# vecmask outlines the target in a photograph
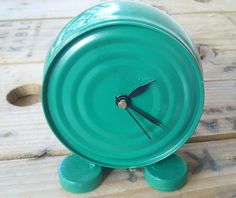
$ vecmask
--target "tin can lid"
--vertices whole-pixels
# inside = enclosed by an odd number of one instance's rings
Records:
[[[101,167],[94,164],[74,154],[67,157],[63,160],[59,166],[58,171],[60,183],[64,189],[70,192],[75,193],[80,193],[87,192],[91,191],[96,188],[100,185],[103,179],[103,172]]]
[[[179,189],[185,185],[187,181],[188,169],[188,167],[186,161],[181,157],[175,154],[174,154],[159,162],[144,168],[144,173],[146,181],[155,189],[162,191],[174,191]]]

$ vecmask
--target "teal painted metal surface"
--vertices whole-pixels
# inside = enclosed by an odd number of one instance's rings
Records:
[[[73,193],[83,193],[91,191],[97,188],[102,182],[104,177],[102,167],[95,165],[81,157],[77,155],[73,154],[71,155],[66,157],[60,164],[58,168],[58,174],[60,183],[63,187],[66,190]]]
[[[197,52],[189,38],[179,25],[163,12],[147,5],[130,2],[116,1],[99,5],[84,12],[68,23],[58,35],[49,52],[45,64],[42,99],[45,115],[52,130],[61,142],[73,152],[101,166],[122,168],[147,166],[168,157],[184,144],[190,137],[196,128],[202,114],[204,98],[203,78],[200,63]],[[149,133],[152,141],[148,140],[126,111],[117,107],[115,103],[115,96],[126,95],[136,87],[146,83],[152,80],[156,80],[145,93],[133,99],[132,103],[160,120],[167,127],[164,129],[154,125],[133,112],[136,118]]]
[[[172,154],[172,155],[157,163],[146,167],[144,169],[144,174],[145,178],[149,185],[153,187],[153,188],[161,191],[165,191],[169,192],[177,190],[184,186],[187,182],[188,168],[186,161],[181,157],[175,154]]]

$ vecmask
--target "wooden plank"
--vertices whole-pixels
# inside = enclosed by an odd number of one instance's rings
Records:
[[[196,14],[188,15],[175,15],[173,16],[176,21],[185,29],[190,36],[194,42],[194,43],[199,44],[210,46],[214,50],[220,49],[231,50],[235,50],[234,44],[233,44],[236,40],[236,20],[235,22],[236,17],[236,13],[232,13],[234,14],[202,14],[194,15]],[[221,25],[218,24],[223,24]]]
[[[0,22],[0,40],[1,44],[0,49],[0,63],[16,63],[43,62],[45,58],[51,44],[57,33],[68,21],[69,20],[37,20],[31,21],[9,22]]]
[[[218,80],[232,79],[236,79],[236,50],[231,51],[223,50],[215,50],[215,49],[208,46],[201,46],[197,48],[199,49],[200,47],[200,53],[203,58],[202,59],[202,63],[204,78],[205,81]]]
[[[126,169],[117,169],[110,172],[101,186],[92,192],[79,195],[79,197],[88,198],[88,197],[105,198],[112,197],[116,198],[121,197],[137,198],[146,197],[228,197],[236,197],[236,154],[236,147],[235,140],[227,140],[225,141],[221,141],[200,143],[188,144],[183,147],[179,152],[187,161],[189,166],[189,179],[187,185],[183,188],[175,192],[165,193],[154,190],[148,186],[143,177],[143,169],[138,169],[133,173],[132,178],[136,177],[136,181],[132,182],[130,180],[131,175]],[[78,197],[78,195],[69,193],[66,192],[59,186],[57,178],[57,166],[62,157],[43,157],[39,158],[20,160],[1,161],[0,166],[0,187],[1,197],[13,196],[22,197]]]
[[[73,0],[64,1],[48,0],[39,1],[23,0],[7,0],[1,2],[0,13],[0,20],[12,20],[27,19],[50,18],[65,18],[75,16],[86,9],[97,4],[101,2],[98,0],[81,1]]]
[[[20,0],[16,1],[10,0],[6,0],[1,2],[0,13],[0,20],[17,20],[28,19],[51,18],[56,18],[71,17],[75,16],[82,11],[92,6],[101,2],[105,2],[107,0],[101,0],[79,1],[75,0],[61,1],[51,0],[36,2],[28,0]],[[236,4],[234,0],[213,0],[215,1],[207,0],[184,0],[180,1],[170,0],[161,1],[153,0],[142,0],[142,2],[152,5],[166,11],[171,14],[196,13],[215,13],[232,12],[236,11]]]
[[[8,64],[31,63],[43,62],[50,46],[57,33],[70,19],[61,19],[53,20],[44,20],[22,21],[12,21],[0,22],[0,64]],[[216,66],[216,71],[224,69],[224,68],[217,69],[224,63],[226,64],[226,71],[235,70],[236,38],[236,25],[231,21],[236,18],[236,14],[230,14],[226,15],[218,14],[211,15],[207,14],[192,14],[190,15],[174,15],[174,17],[187,31],[195,44],[200,45],[204,54],[202,56],[209,67]],[[218,24],[224,24],[224,28]]]
[[[142,2],[150,4],[163,10],[170,14],[184,14],[201,13],[216,13],[235,12],[236,10],[236,2],[233,0],[180,0],[182,1],[170,0],[161,1],[155,0],[142,0]]]
[[[43,69],[43,64],[24,64],[22,65],[9,65],[1,66],[0,71],[1,80],[0,89],[0,160],[9,159],[25,158],[43,155],[60,155],[67,154],[68,150],[56,139],[50,130],[45,120],[42,110],[41,103],[37,103],[31,106],[27,106],[21,107],[10,104],[6,99],[8,93],[18,87],[29,84],[41,84]],[[196,132],[191,141],[200,141],[213,140],[215,139],[236,137],[236,80],[229,80],[225,81],[210,81],[205,83],[206,94],[205,109],[202,119],[198,127]]]

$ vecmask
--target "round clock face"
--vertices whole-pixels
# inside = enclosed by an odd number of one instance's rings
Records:
[[[45,90],[47,103],[47,117],[54,132],[63,143],[74,152],[100,165],[110,167],[136,167],[145,166],[156,162],[166,157],[174,152],[187,141],[194,131],[199,121],[203,106],[203,85],[200,71],[196,61],[188,50],[178,41],[164,32],[142,27],[129,25],[114,25],[92,31],[74,40],[53,64]]]

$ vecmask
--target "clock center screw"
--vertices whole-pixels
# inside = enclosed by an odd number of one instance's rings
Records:
[[[126,109],[128,106],[129,98],[128,100],[127,96],[120,96],[118,97],[114,97],[116,98],[116,102],[117,106],[121,109]]]
[[[127,108],[127,104],[126,100],[123,99],[119,101],[117,105],[118,105],[119,108],[123,109]]]

